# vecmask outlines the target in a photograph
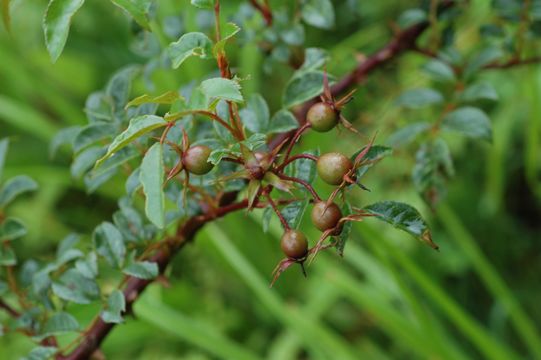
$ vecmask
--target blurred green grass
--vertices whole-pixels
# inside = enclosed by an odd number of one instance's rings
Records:
[[[420,359],[504,359],[541,358],[538,324],[541,320],[540,248],[541,208],[539,133],[541,126],[541,68],[534,66],[501,73],[487,73],[484,77],[495,85],[502,100],[491,112],[496,136],[492,145],[476,144],[450,136],[458,176],[450,181],[448,201],[433,215],[416,196],[408,176],[414,160],[412,150],[402,150],[373,170],[365,183],[373,192],[356,194],[359,204],[390,198],[413,203],[430,219],[441,251],[436,253],[399,232],[369,221],[356,225],[344,258],[325,253],[309,268],[307,280],[294,268],[281,277],[273,289],[269,289],[270,272],[280,257],[278,224],[273,222],[270,234],[262,234],[259,214],[237,213],[208,227],[175,260],[170,272],[170,287],[154,284],[135,307],[135,318],[116,328],[103,345],[103,351],[111,359],[301,359]],[[0,33],[0,135],[11,137],[13,145],[8,158],[6,177],[25,172],[40,182],[41,191],[20,201],[10,210],[28,224],[31,233],[16,248],[22,258],[53,253],[55,244],[69,231],[89,233],[96,224],[111,217],[121,182],[113,182],[91,195],[86,195],[82,183],[69,177],[69,155],[63,154],[51,161],[47,154],[48,142],[59,128],[85,122],[84,103],[87,94],[103,87],[111,73],[127,63],[143,61],[129,54],[130,25],[125,15],[105,2],[89,2],[77,17],[65,52],[56,65],[50,65],[41,34],[41,17],[46,1],[32,3],[21,1],[13,9],[13,34]],[[391,103],[400,90],[426,82],[417,69],[423,59],[413,54],[400,59],[400,66],[392,65],[369,77],[346,114],[365,132],[379,129],[381,140],[405,120]],[[365,2],[361,10],[367,19],[354,31],[336,33],[308,32],[307,43],[329,49],[332,55],[331,72],[343,74],[353,65],[355,51],[368,53],[389,39],[385,22],[372,20],[394,17],[400,12],[394,1]],[[246,46],[233,54],[233,60],[250,79],[244,87],[246,94],[260,91],[277,110],[282,95],[277,91],[291,72],[285,68],[270,77],[261,70],[263,57],[254,46]],[[211,65],[189,60],[186,71],[156,75],[159,88],[168,89],[204,75]],[[339,145],[335,138],[315,134],[308,137],[302,147],[349,150],[359,146],[358,138],[341,133]],[[27,339],[11,335],[0,338],[0,359],[13,359],[25,354],[32,345]],[[486,12],[485,1],[474,1],[469,27],[461,35],[461,44],[476,42],[473,28]],[[187,31],[197,29],[193,9],[163,0],[164,12],[182,9]],[[97,312],[97,307],[74,307],[69,309],[85,324]],[[307,228],[311,240],[318,235]],[[414,0],[400,5],[404,9]]]

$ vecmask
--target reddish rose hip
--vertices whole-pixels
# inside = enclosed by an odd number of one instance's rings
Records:
[[[280,245],[282,250],[287,257],[294,259],[299,259],[303,258],[307,255],[308,249],[308,243],[306,238],[304,234],[297,230],[289,230],[282,236]]]
[[[307,114],[307,120],[311,125],[312,129],[318,132],[325,132],[329,131],[333,128],[338,124],[339,118],[338,114],[334,108],[329,104],[324,102],[320,102],[311,106]]]
[[[212,150],[208,146],[202,145],[198,145],[189,148],[183,155],[183,162],[186,169],[191,173],[198,175],[203,175],[211,171],[213,167],[212,163],[208,162],[208,159]]]
[[[353,168],[353,164],[349,158],[340,153],[333,152],[325,154],[320,157],[317,162],[317,170],[318,174],[322,180],[331,185],[339,185],[342,183],[344,175]]]
[[[327,206],[326,201],[320,201],[315,203],[311,213],[312,222],[317,229],[324,231],[334,228],[342,217],[342,213],[338,205],[333,202]]]

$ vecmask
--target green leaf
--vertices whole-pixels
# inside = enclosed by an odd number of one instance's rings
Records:
[[[301,67],[298,71],[303,72],[312,71],[317,70],[324,66],[327,61],[329,60],[329,56],[327,51],[323,49],[319,48],[307,48],[305,51],[304,61]]]
[[[112,170],[117,168],[135,158],[139,157],[140,155],[139,151],[133,147],[125,147],[117,152],[107,159],[101,164],[99,168],[92,170],[89,175],[92,177],[98,177]]]
[[[444,98],[439,92],[433,89],[427,88],[420,88],[418,89],[408,90],[401,95],[396,101],[396,105],[412,109],[416,109],[443,102]]]
[[[287,84],[282,99],[284,108],[289,108],[295,105],[297,105],[313,98],[321,94],[323,90],[323,85],[324,73],[320,71],[307,71],[296,75]]]
[[[95,163],[97,168],[99,166],[114,153],[124,147],[137,138],[158,128],[166,126],[168,123],[161,117],[153,115],[142,115],[131,120],[127,129],[115,138],[109,146],[105,155]]]
[[[353,222],[349,221],[343,224],[342,229],[339,235],[335,237],[337,241],[335,246],[337,251],[340,256],[343,256],[344,249],[347,241],[351,233],[352,229]],[[342,212],[342,216],[345,217],[353,213],[351,205],[346,201],[341,208]]]
[[[164,177],[163,146],[159,143],[155,143],[147,152],[141,163],[140,172],[140,181],[143,187],[143,191],[146,197],[145,206],[145,212],[149,220],[156,226],[161,229],[165,227],[165,199],[163,189]]]
[[[141,70],[141,65],[129,65],[120,69],[112,76],[107,85],[105,90],[105,94],[111,103],[112,112],[114,119],[118,122],[125,122],[126,113],[124,109],[128,101],[132,84],[134,78]]]
[[[136,106],[149,103],[164,104],[172,104],[177,101],[184,100],[184,97],[181,96],[178,91],[169,91],[165,93],[157,96],[153,96],[146,94],[138,97],[130,101],[126,106],[126,108],[133,106]]]
[[[402,146],[408,144],[414,140],[417,136],[431,128],[431,124],[427,122],[418,122],[406,126],[401,128],[389,136],[387,143],[388,144],[393,147],[397,147]]]
[[[335,22],[335,16],[333,4],[330,0],[308,0],[304,2],[301,10],[301,14],[303,19],[306,23],[319,28],[325,29],[329,29],[333,27]]]
[[[77,260],[75,264],[75,268],[85,277],[90,279],[94,279],[98,275],[98,271],[97,256],[95,252],[90,252],[85,259],[81,259]]]
[[[77,134],[73,140],[73,149],[75,153],[77,153],[91,145],[92,145],[105,139],[111,138],[115,134],[117,130],[112,124],[108,123],[93,123],[82,128]]]
[[[417,190],[422,196],[427,203],[433,206],[439,202],[446,194],[446,179],[454,176],[454,169],[450,152],[448,147],[445,141],[439,138],[433,141],[422,144],[416,155],[416,162],[412,174],[412,180]]]
[[[10,25],[11,21],[10,12],[10,0],[2,0],[2,4],[3,22],[5,27],[8,32],[10,31]]]
[[[107,150],[100,146],[94,146],[88,148],[77,154],[72,163],[70,167],[70,170],[72,177],[77,179],[82,177],[85,173],[93,167],[97,160],[103,156],[106,151]]]
[[[5,161],[9,145],[9,139],[7,138],[3,138],[5,139],[0,140],[0,182],[2,179],[3,171],[5,163]]]
[[[53,293],[61,299],[79,304],[88,304],[95,300],[99,297],[99,288],[94,280],[86,278],[75,269],[70,269],[60,276],[59,283],[53,283],[52,286]]]
[[[147,30],[150,30],[148,19],[148,14],[152,0],[112,0],[113,3],[121,8],[131,15],[136,22],[141,26]]]
[[[66,43],[68,37],[71,19],[84,3],[84,0],[50,0],[45,15],[43,23],[43,27],[45,35],[46,46],[53,63],[58,59]]]
[[[427,20],[428,16],[424,10],[416,8],[417,9],[410,9],[405,11],[400,15],[398,19],[398,23],[399,27],[403,29],[423,22]]]
[[[460,96],[460,100],[464,102],[473,102],[481,100],[498,101],[499,97],[496,91],[492,85],[482,82],[484,83],[476,83],[471,85],[466,88]]]
[[[93,231],[93,240],[98,254],[104,257],[110,265],[117,268],[121,268],[124,262],[126,250],[121,233],[114,225],[108,222],[103,222]]]
[[[483,111],[477,108],[467,106],[455,110],[445,116],[442,122],[442,129],[446,130],[459,132],[469,137],[485,139],[485,140],[492,141],[492,126],[488,117]]]
[[[179,67],[189,56],[196,56],[204,59],[208,59],[212,58],[212,42],[205,34],[198,32],[192,32],[183,35],[179,40],[170,44],[166,51],[172,63],[172,67],[175,69]]]
[[[27,233],[26,228],[20,220],[13,218],[9,217],[3,221],[0,225],[0,241],[15,240],[26,235]]]
[[[47,360],[51,358],[57,351],[57,347],[45,346],[39,346],[33,349],[32,349],[30,353],[25,357],[20,360]]]
[[[17,258],[15,253],[13,249],[12,248],[8,248],[0,247],[0,266],[15,266],[17,263]]]
[[[51,159],[55,157],[59,149],[64,145],[68,145],[73,146],[74,141],[75,137],[79,134],[81,130],[81,126],[73,126],[69,127],[59,130],[51,141],[49,147],[49,156]]]
[[[438,81],[447,83],[454,82],[456,79],[454,71],[448,64],[442,61],[434,59],[428,62],[424,65],[422,69],[435,80]]]
[[[229,79],[221,78],[212,78],[202,82],[200,87],[203,94],[209,99],[218,99],[235,102],[239,103],[244,101],[240,90],[240,84],[237,82]]]
[[[292,229],[298,229],[309,202],[307,198],[307,200],[293,202],[284,207],[281,211],[281,213],[288,224]]]
[[[0,208],[4,207],[12,201],[18,196],[26,192],[33,191],[38,188],[38,184],[34,180],[29,177],[25,175],[20,175],[15,177],[8,180],[5,184],[0,191]]]
[[[105,310],[101,312],[100,316],[105,323],[123,323],[122,313],[126,311],[126,306],[124,294],[119,290],[114,290],[110,295],[107,302],[107,306]]]
[[[270,112],[267,103],[263,97],[259,94],[253,94],[247,101],[246,107],[240,111],[240,115],[243,123],[247,129],[254,133],[266,133],[269,126]]]
[[[464,72],[464,75],[467,79],[473,75],[485,66],[496,61],[504,56],[503,51],[496,47],[487,47],[489,48],[482,49],[468,64]]]
[[[214,0],[192,0],[190,1],[192,5],[202,9],[213,9],[214,7]]]
[[[311,184],[315,180],[316,174],[316,162],[309,159],[301,158],[289,164],[286,169],[288,176],[298,178],[307,182]],[[318,148],[317,150],[305,151],[304,154],[309,154],[318,157],[320,156],[320,152]]]
[[[357,182],[361,179],[368,170],[370,168],[378,162],[384,158],[392,154],[392,150],[390,147],[379,145],[373,145],[364,156],[360,166],[356,172],[356,178]],[[358,154],[364,150],[364,146],[363,148],[352,155],[351,159],[354,161]]]
[[[47,336],[61,334],[69,332],[77,331],[81,328],[78,322],[71,314],[64,312],[60,312],[55,314],[50,318],[47,321],[43,329],[43,333]]]
[[[222,26],[221,33],[221,40],[216,43],[214,47],[214,53],[216,57],[221,53],[223,52],[225,47],[226,43],[236,35],[241,30],[239,26],[234,23],[230,22]]]
[[[438,246],[432,241],[430,229],[425,221],[417,210],[408,204],[392,201],[381,201],[362,208],[367,212],[375,216],[379,219],[388,223],[397,228],[407,232],[424,242],[433,248],[438,250]]]
[[[270,122],[269,126],[266,132],[269,134],[276,133],[281,133],[293,130],[299,127],[299,124],[295,116],[288,110],[283,109],[274,114]]]
[[[150,280],[156,278],[159,273],[159,269],[157,263],[153,262],[145,261],[138,262],[134,262],[122,270],[124,274],[142,279]]]

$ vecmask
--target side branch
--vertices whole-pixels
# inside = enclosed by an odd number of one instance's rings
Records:
[[[203,214],[189,218],[186,222],[179,226],[175,236],[164,240],[164,246],[148,260],[158,263],[160,274],[164,271],[173,258],[188,242],[192,240],[199,229],[206,223],[234,211],[245,208],[249,204],[246,200],[234,203],[237,193],[233,192],[225,195],[222,199],[222,206],[218,209],[209,210]],[[416,40],[429,26],[429,22],[424,22],[406,29],[398,34],[384,47],[361,63],[349,74],[336,83],[331,89],[333,95],[337,95],[342,93],[352,86],[358,83],[374,70],[398,56],[405,51],[414,48]],[[81,360],[89,358],[113,328],[115,324],[103,322],[101,318],[97,316],[85,333],[84,338],[72,352],[65,356],[58,356],[63,360]],[[152,281],[144,280],[129,276],[126,281],[124,292],[126,303],[126,312],[131,313],[133,304]],[[285,141],[292,138],[297,130],[293,130],[292,132],[281,134],[272,139],[268,146],[274,150]],[[308,110],[318,99],[315,98],[305,103],[295,114],[301,125],[305,123],[304,119]],[[443,1],[442,9],[453,5],[454,1]],[[230,126],[226,125],[210,114],[201,114],[211,117],[230,130]]]

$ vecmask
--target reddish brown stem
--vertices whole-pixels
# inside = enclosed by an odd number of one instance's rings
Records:
[[[286,150],[284,158],[284,163],[287,161],[294,146],[304,131],[310,127],[311,126],[309,123],[305,122],[301,127],[297,129],[290,141]]]
[[[272,12],[269,6],[268,1],[265,1],[265,5],[260,4],[257,0],[250,0],[250,2],[253,6],[255,8],[261,13],[265,21],[267,26],[272,26],[273,21],[273,17]]]
[[[9,315],[15,318],[19,317],[20,315],[20,313],[5,302],[3,301],[5,300],[0,299],[0,308],[5,310]]]
[[[288,158],[288,159],[284,161],[281,165],[277,167],[276,171],[281,172],[286,166],[295,161],[301,159],[309,159],[315,162],[319,161],[318,160],[318,157],[314,155],[310,154],[298,154]]]
[[[311,194],[315,201],[321,201],[321,199],[315,190],[310,184],[303,180],[295,177],[291,177],[281,173],[277,173],[275,174],[281,178],[281,179],[290,181],[298,183],[304,186]]]
[[[290,226],[289,225],[277,207],[275,203],[269,193],[267,193],[266,196],[270,205],[278,217],[285,231],[290,230]]]

